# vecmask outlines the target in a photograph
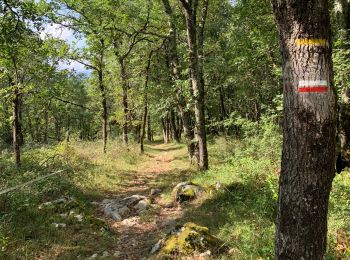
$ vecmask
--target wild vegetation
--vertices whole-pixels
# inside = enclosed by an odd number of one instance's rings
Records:
[[[144,259],[174,258],[185,256],[195,259],[268,259],[285,257],[284,252],[288,252],[290,258],[304,256],[308,259],[321,255],[329,259],[346,259],[350,257],[350,206],[348,189],[350,182],[347,172],[334,176],[336,155],[340,152],[346,160],[350,159],[349,64],[350,4],[346,1],[304,0],[296,5],[279,1],[249,0],[160,0],[154,1],[84,0],[1,0],[0,8],[0,259]],[[325,100],[308,98],[303,104],[289,88],[298,81],[286,75],[302,76],[320,65],[320,77],[326,77],[330,85]],[[174,251],[154,250],[159,241],[181,241],[180,226],[187,236],[186,226],[217,240],[205,250],[189,243],[196,238],[183,239],[183,249],[173,244],[163,246]],[[292,23],[296,21],[307,28],[298,37],[324,37],[326,42],[311,38],[317,43],[306,49],[287,49],[294,44]],[[295,242],[294,225],[307,234],[314,225],[320,229],[315,239],[299,234],[300,242]],[[311,13],[299,11],[310,4],[325,15],[315,18]],[[179,184],[192,186],[179,198],[174,188]],[[322,120],[323,114],[313,113],[309,103],[330,115]],[[125,215],[112,208],[123,201]],[[296,16],[280,16],[286,9],[296,11]],[[300,201],[310,197],[315,210],[309,210],[309,204]],[[315,35],[307,35],[309,23],[314,25]],[[142,198],[135,203],[126,203],[133,195]],[[286,248],[280,241],[284,235],[290,242]],[[304,64],[303,57],[308,57],[316,66]],[[303,71],[288,65],[302,64]],[[304,217],[294,215],[296,207]],[[210,246],[219,244],[217,251]],[[327,244],[321,241],[327,235]]]

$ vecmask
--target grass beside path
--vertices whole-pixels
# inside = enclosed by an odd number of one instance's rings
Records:
[[[110,144],[107,155],[101,154],[101,143],[63,143],[55,147],[38,148],[25,150],[23,154],[23,168],[18,172],[13,168],[11,154],[3,155],[0,159],[1,176],[0,185],[1,190],[33,179],[59,169],[63,169],[65,173],[10,193],[0,196],[0,259],[57,259],[76,259],[76,257],[86,257],[108,250],[113,253],[117,239],[115,232],[110,228],[110,224],[91,202],[100,201],[104,198],[137,194],[147,195],[151,188],[171,189],[172,185],[178,181],[187,179],[193,172],[186,159],[186,150],[183,145],[167,144],[169,145],[156,144],[146,145],[146,151],[144,155],[140,155],[138,146],[132,144],[127,148],[119,143],[115,142]],[[71,205],[63,208],[59,206],[52,209],[39,209],[40,205],[46,202],[54,201],[62,198],[72,200]],[[80,222],[73,218],[66,219],[60,216],[73,211],[84,216],[84,221]],[[54,223],[65,223],[66,227],[55,227]]]
[[[272,131],[270,136],[256,136],[240,141],[221,138],[211,141],[209,149],[211,167],[209,171],[202,173],[195,170],[187,161],[186,148],[183,144],[148,144],[144,155],[139,154],[138,146],[132,144],[127,148],[117,142],[111,143],[107,155],[102,155],[100,143],[63,143],[57,146],[31,149],[25,150],[23,156],[23,168],[17,173],[12,165],[11,156],[3,154],[0,159],[0,190],[4,189],[63,168],[66,172],[31,186],[0,196],[0,259],[73,259],[89,257],[96,253],[101,256],[105,250],[112,254],[117,250],[130,256],[145,257],[151,245],[161,236],[163,231],[157,227],[159,221],[175,217],[180,224],[190,221],[208,227],[212,233],[222,239],[231,249],[231,255],[221,257],[225,259],[273,259],[275,209],[277,197],[279,171],[280,141]],[[141,228],[137,230],[122,230],[114,227],[113,221],[106,219],[92,202],[106,198],[121,197],[135,194],[148,195],[151,188],[161,188],[163,192],[163,201],[171,200],[171,190],[178,182],[189,180],[206,187],[208,191],[204,197],[197,201],[172,210],[159,208],[143,217]],[[335,177],[330,203],[328,246],[327,259],[348,259],[350,250],[350,206],[349,193],[350,177],[346,172]],[[43,203],[62,198],[67,200],[67,204],[40,209]],[[213,188],[216,182],[220,182],[223,186],[218,192]],[[83,215],[83,222],[78,221],[75,215]],[[56,227],[53,223],[59,224],[65,223],[66,227]],[[67,218],[62,215],[73,211],[72,215]],[[138,246],[133,246],[133,239]]]

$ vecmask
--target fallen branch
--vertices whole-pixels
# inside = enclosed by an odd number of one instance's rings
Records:
[[[4,190],[0,191],[0,195],[2,195],[13,191],[24,187],[40,181],[48,178],[55,175],[60,173],[64,171],[65,170],[59,170],[59,171],[52,173],[49,174],[45,176],[39,177],[33,180],[27,182],[23,184],[18,185]]]

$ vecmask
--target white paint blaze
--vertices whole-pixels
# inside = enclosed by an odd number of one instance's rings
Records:
[[[328,82],[325,80],[317,80],[313,81],[307,80],[302,80],[300,81],[299,82],[299,87],[307,87],[324,86],[328,86]]]
[[[298,92],[303,93],[323,93],[328,92],[328,82],[325,80],[317,80],[313,81],[307,80],[301,80],[300,82],[299,80]]]

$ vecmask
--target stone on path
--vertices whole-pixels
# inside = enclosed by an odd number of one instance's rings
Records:
[[[159,241],[155,244],[151,250],[151,254],[159,252],[159,257],[186,256],[192,256],[199,253],[202,257],[212,255],[219,255],[225,253],[227,253],[229,249],[225,246],[223,242],[209,233],[209,229],[207,227],[203,227],[190,222],[189,222],[180,227],[174,229],[164,238]]]
[[[178,184],[177,184],[173,190],[173,194],[175,199],[175,201],[182,203],[188,201],[190,201],[194,199],[199,197],[205,190],[204,188],[198,185],[191,182],[182,182]]]
[[[150,192],[151,197],[152,196],[158,195],[163,191],[161,189],[153,188],[152,188]]]
[[[121,199],[104,199],[101,204],[103,209],[104,215],[117,221],[122,221],[122,220],[134,215],[140,215],[144,213],[151,205],[150,201],[145,196],[139,195],[134,195]]]

